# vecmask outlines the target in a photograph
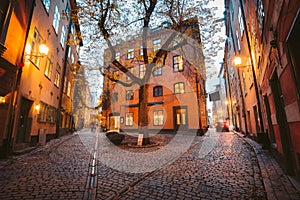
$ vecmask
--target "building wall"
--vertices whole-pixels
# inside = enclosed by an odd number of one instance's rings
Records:
[[[13,5],[7,6],[13,2],[7,1],[1,3],[1,17],[0,24],[1,28],[0,39],[1,46],[0,61],[0,96],[5,98],[5,102],[0,104],[0,156],[1,156],[7,153],[7,148],[11,142],[8,140],[11,129],[9,124],[12,118],[12,106],[14,103],[14,87],[17,79],[17,75],[20,65],[18,64],[22,62],[22,55],[24,47],[24,42],[26,38],[26,33],[30,17],[30,14],[33,3],[33,0],[31,1],[18,1],[13,3]]]
[[[273,29],[264,31],[265,38],[264,39],[265,49],[271,53],[268,55],[264,55],[263,64],[265,71],[265,75],[262,81],[263,89],[262,94],[271,93],[269,99],[273,98],[270,102],[273,108],[271,112],[273,120],[274,133],[276,137],[277,151],[282,159],[286,160],[290,167],[285,166],[289,173],[293,174],[298,173],[300,168],[299,163],[299,154],[300,150],[299,145],[300,137],[298,133],[299,132],[300,124],[299,94],[297,91],[297,84],[295,81],[293,69],[289,54],[287,50],[289,34],[292,32],[293,25],[300,7],[300,1],[291,0],[286,2],[274,1],[266,1],[264,5],[265,6],[266,20],[265,24]],[[282,95],[280,102],[283,108],[283,113],[278,109],[278,105],[273,101],[278,97],[274,95],[269,81],[275,76],[277,76],[279,85]],[[287,126],[283,127],[282,120],[279,116],[284,116]],[[276,43],[277,48],[272,47],[270,43],[273,39]]]
[[[298,131],[300,127],[299,91],[299,87],[296,80],[300,73],[295,71],[300,63],[293,63],[297,66],[293,68],[291,56],[294,50],[288,51],[289,46],[293,46],[289,42],[289,35],[293,34],[292,27],[295,20],[300,7],[300,2],[295,0],[283,1],[271,1],[267,0],[263,1],[225,1],[228,10],[227,21],[227,33],[230,37],[229,46],[232,45],[232,49],[228,48],[227,59],[228,66],[232,65],[230,60],[237,54],[246,60],[245,65],[247,65],[247,60],[252,57],[250,64],[254,66],[256,77],[252,76],[253,80],[257,80],[258,92],[258,100],[255,94],[253,85],[242,97],[236,96],[236,100],[245,102],[245,111],[250,111],[250,117],[248,116],[248,129],[254,136],[258,136],[256,129],[257,119],[254,114],[253,106],[261,106],[262,119],[264,129],[262,130],[268,137],[276,153],[278,160],[284,161],[283,165],[289,174],[299,174],[299,136]],[[244,33],[241,35],[238,6],[241,6],[244,12],[244,18],[246,26]],[[232,86],[239,83],[238,76],[237,79],[230,79],[233,81]],[[243,78],[240,82],[244,93]],[[238,36],[234,35],[236,30],[238,30]],[[250,74],[246,74],[246,78],[250,78]],[[240,49],[237,47],[240,42]],[[233,76],[237,73],[232,72]]]

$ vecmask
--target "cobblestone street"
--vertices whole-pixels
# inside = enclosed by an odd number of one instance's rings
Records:
[[[167,149],[171,142],[159,150],[148,153],[146,149],[139,149],[126,155],[129,151],[121,150],[108,141],[103,133],[92,133],[87,129],[76,134],[51,141],[44,146],[24,155],[14,157],[6,162],[2,162],[0,170],[0,199],[267,199],[269,195],[265,189],[263,177],[255,151],[245,139],[231,132],[217,133],[211,130],[205,136],[197,137],[189,135],[179,137],[174,145],[179,149],[184,151],[179,155]],[[91,156],[95,147],[95,142],[98,142],[97,149],[97,162],[94,182],[90,185],[91,178],[90,163]],[[300,199],[294,187],[286,183],[290,194],[283,194],[280,199]],[[188,142],[187,138],[193,139],[187,148],[179,146]],[[141,171],[133,173],[136,166],[140,166]],[[92,195],[87,195],[89,187]],[[271,199],[279,199],[273,194]],[[144,157],[149,163],[139,158]],[[152,161],[151,158],[161,157]],[[128,157],[134,157],[133,161]]]

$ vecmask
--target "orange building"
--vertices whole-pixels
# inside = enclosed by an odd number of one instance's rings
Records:
[[[191,21],[186,25],[188,28],[186,34],[193,37],[194,44],[199,51],[195,52],[192,48],[186,50],[185,54],[178,50],[174,50],[168,53],[163,63],[157,63],[152,72],[148,83],[148,127],[151,132],[185,130],[192,130],[196,131],[201,130],[207,126],[207,121],[205,87],[205,72],[198,25],[196,21]],[[134,85],[126,87],[119,83],[111,81],[108,76],[105,75],[102,98],[102,118],[103,116],[102,125],[111,130],[138,131],[139,97],[139,85]],[[125,65],[133,75],[142,80],[145,75],[147,66],[141,62],[142,52],[138,37],[134,39],[115,46],[116,52],[116,59],[121,63]],[[154,55],[164,44],[171,34],[169,25],[168,29],[160,28],[151,30],[147,42],[149,55]],[[129,83],[131,78],[119,71],[111,63],[110,52],[108,48],[105,52],[105,65],[107,70],[121,81],[125,83]]]
[[[2,56],[15,65],[15,68],[12,74],[13,78],[9,87],[13,96],[6,105],[8,109],[5,121],[3,125],[4,131],[1,135],[5,144],[2,152],[21,149],[39,143],[43,144],[47,141],[51,139],[70,132],[74,125],[72,121],[72,100],[73,80],[78,68],[77,62],[78,58],[78,46],[82,45],[81,41],[78,35],[80,32],[78,24],[70,15],[76,5],[76,1],[59,1],[37,0],[28,2],[18,1],[17,6],[12,5],[8,7],[7,15],[8,23],[2,28],[7,32],[5,43],[7,50]]]

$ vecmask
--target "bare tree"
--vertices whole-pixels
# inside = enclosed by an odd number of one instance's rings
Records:
[[[187,39],[177,33],[183,33],[190,24],[195,23],[197,30],[199,25],[195,20],[195,16],[201,12],[205,11],[207,17],[200,17],[201,23],[205,23],[205,20],[212,18],[214,8],[210,9],[205,7],[209,0],[204,1],[166,0],[162,1],[154,0],[123,1],[111,0],[89,0],[80,3],[81,8],[81,23],[92,25],[93,28],[88,30],[85,34],[89,34],[88,43],[88,50],[97,49],[93,40],[99,40],[106,43],[106,48],[110,50],[111,61],[108,67],[101,65],[100,70],[103,76],[107,77],[112,81],[127,87],[134,85],[139,85],[139,113],[138,118],[139,134],[143,134],[143,144],[150,144],[148,132],[148,111],[147,107],[148,101],[148,83],[153,70],[157,64],[164,62],[169,52],[183,47],[189,45]],[[121,63],[116,57],[116,45],[118,41],[120,33],[124,36],[127,32],[134,33],[138,33],[139,29],[133,27],[141,27],[142,49],[143,53],[142,60],[146,67],[146,71],[144,76],[140,77],[131,72],[129,66],[125,63]],[[172,23],[172,28],[174,32],[170,33],[160,49],[153,54],[148,51],[147,43],[149,35],[149,28],[157,26],[166,20]],[[107,69],[113,67],[130,78],[131,82],[126,82],[121,80]],[[217,31],[215,26],[211,28],[211,32]],[[198,35],[199,41],[198,46],[201,42],[200,35]],[[204,63],[200,64],[204,69]],[[97,55],[98,60],[101,55]],[[194,20],[189,21],[190,17]]]

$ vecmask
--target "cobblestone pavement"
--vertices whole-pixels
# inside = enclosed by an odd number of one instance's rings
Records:
[[[207,136],[201,137],[197,137],[189,150],[172,163],[156,170],[145,174],[127,174],[115,170],[109,169],[108,173],[101,174],[101,170],[106,170],[104,166],[99,166],[99,172],[97,194],[97,199],[104,199],[108,198],[113,199],[204,199],[266,199],[266,194],[264,189],[263,182],[257,160],[254,152],[246,142],[232,133],[211,133]],[[109,180],[106,179],[108,174],[110,176]]]
[[[8,165],[3,167],[0,170],[0,200],[9,199],[82,199],[85,191],[89,154],[90,154],[77,135],[76,134],[71,136],[65,137],[61,140],[59,139],[50,141],[47,145],[32,152],[13,159]],[[85,139],[88,142],[93,143],[93,137],[89,134],[84,134],[80,137]]]
[[[217,133],[211,130],[204,136],[198,137],[182,134],[174,141],[153,152],[149,152],[146,148],[127,151],[116,147],[108,141],[103,133],[92,133],[85,129],[80,133],[54,140],[28,154],[15,157],[6,165],[0,165],[0,199],[136,199],[267,199],[267,191],[276,192],[273,187],[264,189],[266,175],[263,168],[262,172],[258,162],[262,157],[257,158],[254,148],[243,138],[233,133]],[[97,162],[95,176],[91,179],[91,155],[95,153],[95,147],[97,151]],[[283,199],[300,199],[295,191],[292,196],[277,196]],[[95,181],[93,184],[92,195],[87,195],[87,189],[90,185],[89,180]],[[283,183],[286,190],[296,190],[288,183]],[[268,193],[269,200],[275,196]],[[273,176],[271,181],[276,182]],[[139,171],[135,170],[138,165]]]

